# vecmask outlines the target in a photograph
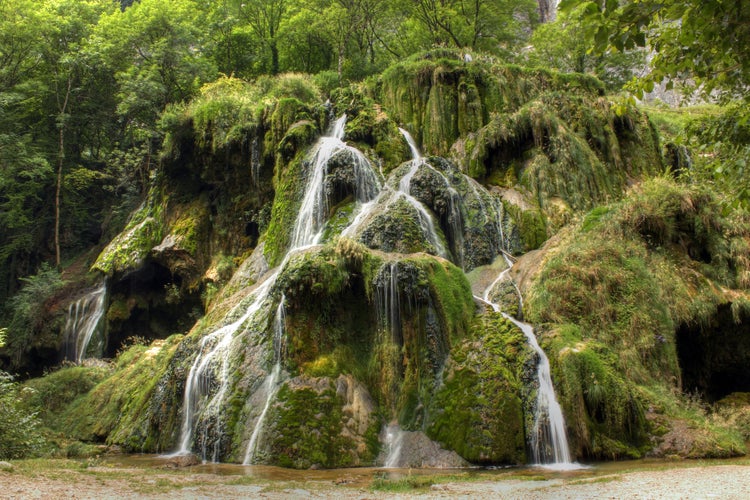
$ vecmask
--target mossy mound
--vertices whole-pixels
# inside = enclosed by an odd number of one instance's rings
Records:
[[[533,354],[520,330],[496,313],[487,313],[475,321],[468,337],[454,345],[443,375],[443,380],[430,405],[427,430],[429,436],[473,463],[506,464],[526,464],[524,409],[522,398],[525,366],[533,360]]]
[[[161,401],[157,396],[159,382],[169,368],[169,362],[182,339],[181,335],[175,335],[166,340],[156,341],[149,346],[135,345],[122,352],[117,358],[112,372],[88,392],[79,396],[59,414],[56,427],[64,430],[68,436],[84,441],[105,442],[133,452],[166,450],[172,438],[175,425],[160,429],[164,434],[151,430],[151,420],[156,418],[162,406],[173,406],[176,401]]]
[[[393,65],[382,74],[379,88],[380,99],[389,115],[415,133],[416,140],[428,154],[447,156],[451,148],[460,137],[466,137],[488,124],[493,113],[510,113],[542,93],[552,89],[599,95],[603,93],[603,85],[594,78],[582,75],[566,75],[540,70],[532,70],[509,65],[499,65],[481,57],[467,63],[458,51],[439,50],[411,57],[404,62]]]
[[[323,467],[328,468],[373,465],[379,446],[377,435],[380,425],[371,400],[366,390],[352,379],[342,376],[337,379],[300,377],[289,380],[280,390],[270,415],[265,446],[268,451],[268,463],[282,466],[298,468]]]
[[[662,164],[658,137],[646,115],[631,107],[624,112],[603,98],[548,91],[512,113],[495,115],[477,134],[474,148],[467,159],[466,168],[473,177],[497,179],[502,183],[518,183],[529,191],[542,209],[548,210],[552,199],[559,198],[575,210],[588,209],[595,205],[618,198],[628,182],[661,172]]]
[[[648,436],[657,433],[653,414],[646,419],[646,408],[661,408],[667,419],[680,417],[675,409],[681,407],[679,389],[698,390],[709,400],[743,389],[748,379],[725,375],[740,372],[750,358],[747,339],[747,254],[732,249],[746,248],[750,232],[746,214],[722,210],[719,200],[705,187],[680,185],[668,179],[656,178],[634,188],[622,202],[593,210],[581,223],[568,229],[546,249],[541,268],[529,288],[524,312],[535,324],[548,324],[545,342],[563,393],[562,399],[579,451],[597,457],[643,456],[651,446]],[[691,456],[714,454],[710,438],[700,453],[691,450]],[[735,452],[743,448],[736,438],[731,447]],[[716,346],[712,352],[700,349],[710,344]],[[721,433],[718,423],[710,432]]]

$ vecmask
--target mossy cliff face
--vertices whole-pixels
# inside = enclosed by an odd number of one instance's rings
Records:
[[[519,233],[514,244],[516,250],[525,251],[536,248],[569,221],[574,213],[617,198],[630,183],[662,171],[662,161],[658,137],[648,118],[633,107],[614,106],[603,96],[603,87],[596,79],[580,75],[565,75],[498,64],[477,59],[467,63],[459,54],[448,51],[435,51],[392,66],[382,76],[378,88],[385,111],[412,132],[425,153],[451,157],[463,172],[486,183],[508,190],[504,201]]]
[[[581,223],[567,230],[536,259],[542,265],[533,279],[521,283],[529,292],[524,312],[534,323],[547,325],[543,343],[550,354],[572,436],[580,453],[601,458],[642,456],[654,450],[654,443],[661,443],[671,428],[683,426],[687,447],[669,452],[657,445],[654,453],[674,453],[689,456],[726,456],[745,450],[738,435],[716,423],[698,436],[697,423],[706,418],[689,405],[679,389],[690,392],[698,390],[711,400],[746,388],[747,378],[725,377],[729,373],[739,374],[750,356],[747,346],[747,253],[735,250],[746,247],[750,229],[745,216],[730,212],[724,217],[718,201],[707,189],[681,186],[667,179],[655,179],[633,189],[622,202],[593,210]]]
[[[168,339],[120,353],[110,373],[66,400],[59,412],[78,438],[118,444],[129,450],[160,451],[188,448],[206,460],[263,463],[303,468],[371,465],[387,454],[385,426],[397,425],[431,454],[450,450],[473,463],[525,463],[525,437],[533,415],[535,359],[517,327],[475,302],[465,272],[493,263],[503,251],[520,253],[547,244],[535,257],[523,257],[514,276],[526,298],[522,312],[511,281],[497,287],[505,311],[533,322],[550,362],[577,458],[616,458],[670,453],[676,428],[693,428],[690,449],[673,452],[689,456],[728,455],[742,449],[737,434],[715,423],[697,430],[701,415],[679,390],[704,391],[711,400],[749,389],[743,368],[750,359],[747,349],[750,225],[746,216],[724,208],[708,191],[657,178],[637,186],[620,202],[624,187],[662,168],[655,136],[647,118],[634,109],[612,107],[595,79],[505,66],[477,58],[470,62],[449,51],[438,51],[395,65],[376,80],[334,91],[332,104],[322,104],[318,91],[305,76],[287,75],[248,84],[229,77],[207,87],[193,103],[167,111],[163,119],[167,140],[150,195],[125,229],[102,253],[93,268],[110,277],[109,329],[113,355],[128,336]],[[358,197],[360,156],[345,148],[328,162],[322,188],[320,244],[291,250],[293,230],[311,172],[311,147],[336,116],[347,113],[346,140],[361,149],[380,192]],[[414,160],[397,124],[410,130],[427,157]],[[431,463],[411,456],[409,464]]]
[[[512,113],[522,105],[550,89],[569,90],[597,95],[603,92],[603,85],[594,78],[578,75],[564,75],[506,65],[500,65],[480,58],[467,62],[459,52],[447,50],[437,50],[432,52],[415,56],[386,70],[381,78],[379,95],[385,110],[391,117],[411,130],[427,154],[446,156],[456,141],[478,131],[489,122],[493,113]]]
[[[162,119],[166,138],[157,176],[145,202],[132,216],[126,228],[101,252],[92,269],[109,277],[110,297],[107,314],[109,340],[106,355],[112,355],[127,337],[164,338],[174,332],[187,332],[203,313],[217,290],[229,280],[241,256],[249,254],[266,234],[272,249],[279,237],[268,229],[272,217],[275,191],[290,192],[282,177],[298,152],[304,152],[318,134],[324,117],[317,92],[304,76],[285,75],[272,80],[249,84],[228,77],[205,87],[200,97],[185,107],[170,109]],[[281,216],[275,228],[283,227],[288,221]]]

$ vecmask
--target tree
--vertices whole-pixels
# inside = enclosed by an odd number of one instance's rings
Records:
[[[409,14],[428,32],[431,45],[449,45],[459,48],[471,48],[496,53],[503,52],[527,36],[527,30],[536,18],[538,6],[537,1],[485,0],[414,0]]]
[[[607,0],[563,0],[560,4],[560,11],[571,12],[576,11],[595,50],[600,53],[612,49],[623,51],[645,46],[654,53],[649,73],[634,83],[633,88],[638,96],[653,89],[654,84],[667,80],[669,89],[679,81],[688,93],[698,89],[706,95],[714,94],[724,99],[748,98],[747,87],[750,75],[750,52],[746,51],[750,43],[750,0],[709,1],[697,0],[636,0],[629,1]]]
[[[611,89],[618,90],[634,76],[636,70],[640,70],[645,63],[645,51],[639,48],[624,51],[610,50],[599,52],[591,51],[584,23],[576,10],[570,13],[561,13],[555,21],[542,24],[536,28],[530,40],[531,48],[528,53],[527,61],[530,65],[555,69],[562,72],[593,73]]]
[[[291,0],[244,0],[239,2],[239,16],[245,24],[249,26],[259,40],[267,47],[271,58],[269,70],[271,74],[278,74],[280,69],[279,62],[279,46],[282,23],[292,14],[290,10]]]
[[[205,53],[206,35],[203,30],[203,25],[206,21],[206,11],[201,8],[201,3],[193,0],[142,0],[121,11],[115,11],[103,16],[94,30],[88,48],[92,59],[97,58],[113,72],[117,81],[118,112],[126,121],[131,131],[144,130],[148,133],[152,131],[159,115],[168,104],[182,102],[194,96],[202,84],[216,77],[216,69]]]

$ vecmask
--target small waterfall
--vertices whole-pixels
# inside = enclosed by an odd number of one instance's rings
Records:
[[[413,160],[417,161],[422,160],[422,156],[417,145],[415,141],[409,132],[404,129],[399,127],[398,131],[399,130],[406,140],[411,152]]]
[[[506,255],[506,262],[508,266],[484,292],[483,297],[475,297],[490,306],[521,329],[530,345],[537,355],[539,360],[537,370],[538,387],[534,421],[529,443],[534,464],[557,469],[572,469],[581,468],[579,464],[572,462],[566,435],[564,417],[560,406],[557,400],[551,378],[549,359],[539,345],[531,325],[520,321],[501,311],[498,304],[490,300],[490,295],[493,289],[500,281],[505,280],[510,270],[510,262]]]
[[[385,430],[385,442],[387,453],[384,463],[384,468],[396,468],[400,466],[401,458],[401,453],[404,437],[404,432],[397,423],[391,423]]]
[[[276,312],[274,324],[274,335],[273,339],[274,351],[274,367],[264,382],[263,389],[266,394],[266,401],[263,409],[256,422],[253,432],[249,441],[243,461],[243,465],[247,465],[252,464],[256,454],[258,441],[265,423],[267,412],[279,389],[279,381],[281,370],[285,324],[285,298],[283,293]]]
[[[66,346],[65,358],[79,364],[85,359],[88,348],[96,333],[102,333],[101,321],[104,316],[107,290],[105,282],[76,301],[70,304],[64,329],[64,337]],[[100,338],[102,345],[105,339]]]
[[[380,283],[377,288],[377,298],[379,322],[383,330],[390,333],[392,342],[400,342],[400,296],[398,286],[398,261],[383,264],[378,274]]]
[[[413,138],[406,130],[399,128],[400,131],[409,145],[413,157],[409,171],[399,180],[399,188],[395,196],[390,199],[387,203],[388,205],[400,197],[404,198],[412,207],[416,209],[419,215],[420,225],[429,243],[433,245],[439,256],[448,258],[448,254],[437,233],[431,216],[422,204],[410,194],[411,180],[417,171],[425,162],[419,151]]]
[[[296,219],[290,248],[279,267],[262,282],[241,305],[250,302],[243,314],[228,324],[201,338],[199,351],[191,367],[186,382],[183,403],[183,419],[178,450],[174,454],[187,454],[191,452],[197,429],[201,427],[200,439],[201,455],[204,460],[218,461],[221,453],[221,438],[223,434],[223,405],[230,383],[229,365],[233,340],[245,323],[259,324],[269,316],[257,317],[269,300],[271,291],[292,253],[318,243],[328,214],[325,186],[328,161],[335,155],[343,151],[350,153],[354,161],[355,195],[359,201],[366,202],[378,195],[380,183],[367,159],[356,149],[346,145],[343,141],[346,115],[336,120],[330,136],[321,137],[311,152],[311,171],[308,175],[301,208]],[[264,382],[262,389],[266,395],[266,403],[257,421],[246,452],[244,463],[253,461],[259,436],[263,428],[266,414],[277,393],[281,377],[283,354],[284,301],[283,297],[276,311],[273,342],[274,356],[274,366]],[[233,318],[237,315],[238,304],[226,317]]]
[[[211,393],[214,386],[218,383],[218,391],[204,404],[201,415],[203,419],[219,417],[223,400],[228,388],[230,346],[235,334],[246,321],[254,317],[261,309],[278,275],[278,269],[260,285],[251,295],[252,301],[243,314],[237,319],[202,338],[199,352],[192,365],[186,381],[183,406],[183,419],[179,449],[175,454],[185,454],[190,453],[195,430],[199,400]],[[202,459],[208,460],[208,436],[204,435],[202,441]],[[219,443],[215,441],[211,456],[211,461],[217,461],[220,453]],[[232,317],[234,310],[227,315]],[[214,365],[218,364],[218,371]]]
[[[325,182],[328,171],[328,164],[332,157],[342,152],[349,152],[354,159],[355,195],[356,200],[363,203],[374,199],[380,191],[380,182],[368,160],[356,149],[347,145],[343,142],[346,114],[335,122],[331,136],[321,138],[314,147],[311,156],[312,170],[307,181],[307,186],[298,215],[293,233],[291,248],[296,249],[319,243],[329,211]]]
[[[472,193],[478,205],[486,224],[494,226],[496,232],[499,237],[499,245],[495,247],[493,244],[493,251],[497,254],[502,253],[504,248],[507,248],[507,243],[502,225],[504,209],[501,201],[496,198],[491,197],[490,202],[493,212],[490,212],[488,205],[482,197],[482,191],[487,191],[476,180],[465,174],[462,174],[467,182]],[[488,193],[486,196],[490,196]]]

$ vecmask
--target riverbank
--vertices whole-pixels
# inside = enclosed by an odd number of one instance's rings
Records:
[[[154,457],[125,457],[116,459],[74,460],[30,460],[13,462],[11,470],[0,470],[0,499],[66,498],[297,498],[349,498],[364,499],[425,497],[434,498],[597,498],[704,498],[739,499],[750,498],[750,459],[714,461],[677,462],[643,461],[596,465],[586,470],[571,472],[557,472],[531,468],[516,469],[435,471],[417,470],[348,469],[322,471],[298,471],[268,467],[245,467],[233,465],[207,465],[178,469],[166,468],[164,461]]]

